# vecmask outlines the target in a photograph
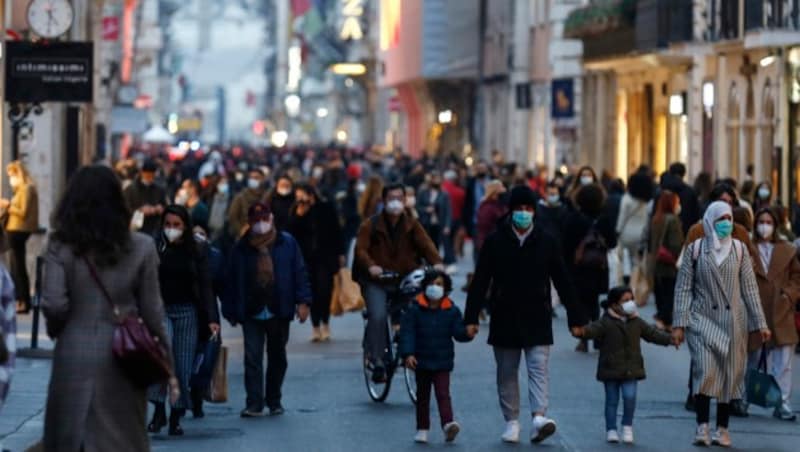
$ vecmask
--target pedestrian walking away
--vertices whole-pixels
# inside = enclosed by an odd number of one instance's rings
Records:
[[[281,390],[288,367],[286,347],[289,338],[290,324],[295,315],[303,323],[308,318],[312,297],[306,266],[299,245],[289,233],[277,231],[274,226],[274,218],[267,203],[255,203],[248,211],[248,225],[231,253],[226,294],[222,304],[223,316],[233,325],[241,324],[244,336],[246,407],[241,413],[241,417],[258,417],[263,415],[265,404],[271,416],[284,414]],[[266,341],[267,359],[266,385],[264,381],[263,358]]]
[[[758,331],[764,341],[771,339],[759,298],[758,287],[747,247],[731,235],[734,230],[732,208],[727,202],[717,201],[709,206],[703,219],[705,237],[691,244],[687,249],[678,274],[675,292],[675,307],[672,336],[677,344],[687,341],[692,361],[692,379],[694,384],[697,427],[694,444],[707,446],[713,443],[729,447],[732,443],[729,432],[730,401],[734,399],[742,399],[744,390],[744,373],[747,357],[748,333]],[[717,429],[712,435],[709,428],[709,408],[711,399],[717,399]]]
[[[455,355],[453,341],[468,342],[475,336],[468,334],[460,311],[447,296],[452,290],[452,281],[446,273],[438,271],[428,271],[421,284],[424,289],[409,310],[403,317],[399,337],[399,352],[407,367],[415,371],[417,388],[417,403],[416,407],[417,419],[415,441],[421,443],[427,443],[430,426],[430,406],[431,386],[433,386],[440,415],[440,425],[444,433],[446,442],[453,442],[460,430],[460,426],[454,419],[450,393],[450,376],[453,369]]]
[[[606,397],[605,402],[606,436],[608,442],[615,443],[621,440],[618,432],[617,411],[620,395],[623,401],[622,434],[621,439],[623,443],[634,444],[633,420],[636,403],[638,381],[645,379],[644,361],[640,346],[641,339],[653,343],[665,346],[673,343],[671,336],[647,323],[639,317],[632,291],[627,286],[610,289],[608,297],[601,305],[605,312],[602,318],[579,330],[579,336],[589,339],[600,339],[601,346],[598,361],[597,379],[604,384]]]
[[[568,313],[568,323],[574,334],[587,323],[585,311],[578,304],[558,242],[545,230],[534,227],[535,194],[527,185],[512,189],[509,202],[511,217],[486,239],[478,260],[478,264],[467,299],[465,321],[470,335],[477,334],[480,309],[489,304],[492,311],[488,343],[493,347],[497,369],[497,386],[499,402],[507,425],[501,439],[505,442],[518,442],[520,433],[520,400],[518,380],[520,357],[524,352],[528,381],[528,393],[531,417],[531,441],[538,444],[556,432],[556,422],[546,417],[549,404],[549,375],[548,364],[553,341],[550,285],[552,281]]]
[[[165,327],[166,321],[158,280],[158,254],[153,240],[148,236],[129,232],[130,215],[124,201],[119,181],[110,169],[100,165],[81,168],[72,178],[54,214],[53,231],[44,256],[44,279],[42,283],[42,307],[47,323],[47,333],[56,340],[44,422],[44,450],[71,452],[79,450],[90,452],[121,451],[139,452],[151,450],[146,430],[146,388],[138,386],[114,360],[111,347],[115,327],[114,314],[100,287],[94,281],[85,260],[91,261],[121,315],[136,312],[152,335],[169,349],[170,345]],[[174,375],[170,380],[171,397],[174,401],[181,393]],[[166,356],[172,368],[172,353]]]
[[[671,191],[663,190],[657,199],[654,215],[649,229],[648,248],[652,252],[648,252],[646,268],[653,273],[648,278],[654,281],[654,292],[656,304],[656,322],[661,329],[669,329],[672,324],[672,316],[674,308],[674,291],[677,274],[677,262],[683,243],[684,238],[678,214],[681,210],[680,198]]]

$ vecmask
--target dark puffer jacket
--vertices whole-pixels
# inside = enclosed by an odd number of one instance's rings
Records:
[[[399,352],[402,357],[415,356],[418,369],[433,371],[452,371],[454,367],[454,348],[453,339],[460,342],[467,342],[471,340],[467,334],[460,310],[454,305],[450,299],[445,298],[438,309],[433,309],[429,307],[424,295],[420,295],[417,300],[403,317],[400,332]]]
[[[600,339],[600,349],[597,374],[598,381],[621,380],[642,380],[646,377],[643,358],[640,346],[640,339],[653,343],[666,346],[672,342],[669,334],[658,329],[637,317],[625,321],[613,317],[607,312],[601,319],[585,327],[584,339]]]

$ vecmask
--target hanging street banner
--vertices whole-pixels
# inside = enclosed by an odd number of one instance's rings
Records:
[[[52,102],[91,102],[93,95],[93,44],[89,42],[55,42],[43,44],[17,41],[6,41],[6,56],[5,93],[6,101],[12,103]]]

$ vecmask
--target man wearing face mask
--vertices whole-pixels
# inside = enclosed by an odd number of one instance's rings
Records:
[[[242,324],[245,354],[245,386],[247,394],[246,407],[241,413],[242,417],[262,417],[265,403],[271,415],[281,415],[284,411],[281,402],[281,389],[287,368],[286,346],[289,336],[290,323],[295,316],[303,323],[308,318],[312,295],[305,262],[296,240],[289,234],[275,229],[273,216],[268,205],[263,203],[255,203],[248,211],[248,223],[244,233],[231,252],[228,264],[228,283],[222,305],[223,316],[233,325]],[[266,394],[264,394],[263,359],[265,340],[267,353]]]
[[[249,171],[245,189],[240,192],[232,201],[229,212],[229,231],[232,236],[238,238],[242,236],[246,230],[248,225],[248,209],[256,203],[260,202],[264,199],[266,192],[264,185],[264,175],[259,169],[254,169]]]
[[[504,442],[518,443],[520,432],[520,404],[518,378],[520,356],[524,352],[529,382],[528,391],[532,421],[531,442],[539,443],[554,433],[556,429],[555,421],[545,417],[548,406],[548,362],[553,341],[550,285],[552,281],[568,313],[568,322],[574,335],[580,334],[581,327],[587,323],[586,315],[578,303],[568,275],[558,241],[547,231],[533,224],[536,195],[528,186],[519,186],[512,190],[509,203],[511,214],[509,219],[487,238],[481,250],[476,271],[469,291],[465,313],[465,320],[470,336],[478,331],[479,311],[488,304],[492,313],[488,343],[493,347],[497,366],[497,380],[499,401],[506,423],[506,429],[502,436]]]
[[[140,232],[155,237],[160,228],[161,217],[167,204],[167,197],[165,189],[155,183],[157,165],[153,160],[148,160],[143,165],[138,179],[126,188],[123,194],[127,205],[130,211],[134,212],[134,219],[141,218],[140,224],[135,224]]]
[[[368,321],[365,346],[373,362],[373,379],[380,384],[385,380],[385,365],[382,361],[383,353],[386,347],[387,289],[379,283],[378,278],[384,271],[396,272],[404,276],[419,267],[423,261],[439,270],[444,270],[438,251],[420,223],[407,214],[405,200],[406,196],[404,186],[400,184],[390,184],[383,189],[382,197],[385,207],[383,212],[365,220],[361,225],[357,237],[353,274],[355,279],[360,283],[367,307]]]
[[[567,210],[566,206],[562,201],[559,187],[553,180],[546,186],[544,198],[540,199],[537,206],[537,226],[541,226],[555,237],[559,238],[560,234],[559,229],[561,228],[563,220]]]

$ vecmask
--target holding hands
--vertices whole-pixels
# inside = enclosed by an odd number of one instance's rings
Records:
[[[479,330],[479,325],[475,324],[471,325],[466,325],[467,336],[468,335],[472,340],[478,334]]]
[[[417,366],[417,361],[415,357],[416,356],[410,355],[412,356],[408,356],[405,360],[405,367],[412,370],[415,370]]]

